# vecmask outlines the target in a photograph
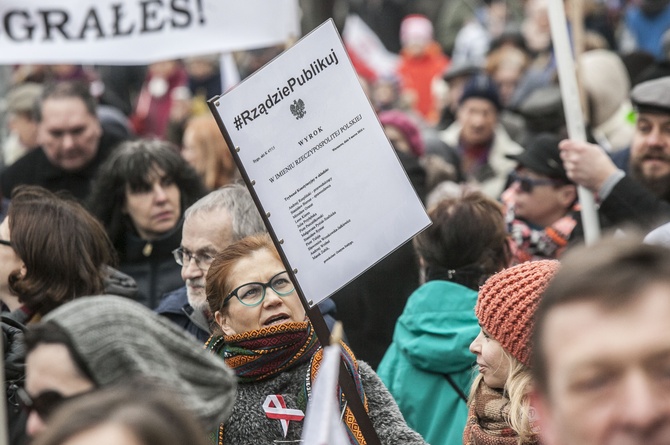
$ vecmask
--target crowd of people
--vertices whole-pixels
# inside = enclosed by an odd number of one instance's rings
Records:
[[[548,0],[331,1],[336,24],[346,26],[341,12],[357,13],[393,55],[393,69],[376,67],[345,40],[354,67],[393,149],[433,224],[314,308],[302,301],[205,100],[223,92],[218,55],[155,62],[144,66],[22,65],[0,68],[0,116],[4,115],[0,137],[0,279],[7,427],[0,429],[12,445],[300,443],[307,411],[325,354],[317,332],[341,320],[344,328],[337,399],[343,428],[350,443],[507,445],[540,444],[670,443],[670,338],[663,334],[670,315],[670,0],[584,0],[583,53],[575,55],[584,96],[587,142],[568,137],[548,17]],[[592,191],[603,239],[585,246],[578,188]],[[235,54],[243,79],[286,48],[279,46]]]

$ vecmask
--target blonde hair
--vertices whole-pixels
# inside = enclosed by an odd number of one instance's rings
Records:
[[[519,445],[530,443],[536,434],[533,430],[531,414],[530,395],[532,388],[531,384],[532,380],[530,368],[526,366],[503,349],[504,358],[509,362],[509,372],[503,388],[503,395],[509,399],[509,412],[506,421],[518,436],[517,440]],[[477,389],[483,378],[480,372],[474,380],[469,393],[468,402],[468,408],[474,402]]]

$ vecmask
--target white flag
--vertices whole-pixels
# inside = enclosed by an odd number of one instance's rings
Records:
[[[337,398],[338,392],[338,381],[340,357],[340,345],[334,345],[324,348],[324,358],[317,375],[310,400],[307,407],[302,436],[302,444],[307,445],[350,445],[347,433],[341,419],[339,402]]]

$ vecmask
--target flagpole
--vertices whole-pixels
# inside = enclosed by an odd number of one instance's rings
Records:
[[[558,70],[560,87],[569,138],[574,140],[583,142],[587,141],[584,118],[576,75],[576,69],[568,36],[565,11],[562,0],[550,0],[548,4],[553,48]],[[579,186],[578,191],[585,241],[587,245],[595,243],[600,237],[600,227],[593,193],[584,187]]]

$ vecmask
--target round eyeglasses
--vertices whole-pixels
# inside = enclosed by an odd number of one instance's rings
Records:
[[[192,253],[186,250],[180,247],[172,251],[172,253],[177,264],[181,266],[188,266],[193,258],[195,262],[196,267],[203,271],[210,266],[214,259],[215,258],[211,256],[206,254],[198,254]]]
[[[246,283],[232,290],[224,300],[222,306],[235,296],[244,306],[253,307],[260,305],[264,299],[266,294],[266,290],[269,286],[278,296],[282,297],[287,296],[292,293],[295,289],[286,271],[282,271],[271,278],[267,283],[254,282]]]

